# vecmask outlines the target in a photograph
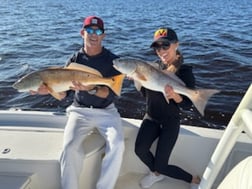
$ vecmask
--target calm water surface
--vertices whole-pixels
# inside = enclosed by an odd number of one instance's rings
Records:
[[[185,62],[193,66],[198,88],[212,88],[222,90],[220,93],[211,98],[206,108],[205,117],[201,117],[197,112],[193,110],[182,113],[182,123],[213,128],[224,128],[227,124],[251,82],[252,64],[252,38],[251,34],[252,28],[252,2],[248,0],[215,0],[214,2],[206,0],[172,0],[168,1],[148,0],[130,0],[126,1],[120,0],[102,0],[83,1],[51,0],[39,1],[11,0],[13,1],[0,0],[0,11],[1,15],[0,24],[0,109],[20,108],[26,110],[63,111],[71,102],[70,98],[60,102],[49,96],[31,96],[26,93],[19,93],[10,86],[19,78],[32,71],[51,66],[62,66],[71,54],[80,48],[82,44],[82,40],[79,34],[83,18],[89,15],[98,15],[104,19],[107,35],[103,44],[115,53],[121,56],[129,56],[151,61],[157,58],[149,47],[152,40],[153,33],[159,26],[170,26],[177,31],[180,41],[180,49],[184,55]],[[145,107],[144,99],[136,91],[131,81],[125,80],[122,95],[116,102],[122,117],[142,118]]]

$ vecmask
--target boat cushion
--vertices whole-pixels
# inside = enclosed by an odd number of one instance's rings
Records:
[[[251,189],[252,187],[252,174],[251,176],[252,170],[252,156],[249,156],[243,160],[232,169],[224,179],[217,189]]]

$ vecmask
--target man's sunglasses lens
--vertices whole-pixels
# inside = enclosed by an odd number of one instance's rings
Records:
[[[85,29],[88,34],[94,34],[95,33],[97,35],[102,35],[103,34],[103,30],[99,29],[87,28]]]

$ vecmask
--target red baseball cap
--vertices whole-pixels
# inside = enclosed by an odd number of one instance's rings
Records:
[[[96,16],[89,16],[85,18],[83,22],[83,27],[85,28],[89,26],[96,26],[103,30],[104,32],[104,24],[102,19]]]

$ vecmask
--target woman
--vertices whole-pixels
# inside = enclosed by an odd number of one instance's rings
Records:
[[[191,188],[197,188],[200,181],[199,176],[194,176],[177,166],[167,164],[177,139],[180,127],[180,107],[191,106],[191,101],[186,97],[175,92],[172,87],[167,85],[165,88],[166,97],[160,92],[153,91],[142,87],[141,92],[146,98],[146,114],[139,130],[135,145],[135,152],[140,159],[147,165],[151,172],[141,180],[140,184],[142,188],[150,188],[154,183],[164,179],[164,175],[191,183]],[[160,70],[173,72],[182,80],[183,80],[187,87],[194,88],[195,84],[195,80],[192,71],[192,67],[187,65],[183,65],[183,59],[182,55],[178,50],[179,43],[177,35],[173,29],[169,28],[159,28],[154,34],[154,40],[151,46],[154,50],[160,59],[157,62]],[[155,155],[152,154],[150,150],[152,144],[158,137],[158,140]],[[165,98],[170,99],[168,104]]]

